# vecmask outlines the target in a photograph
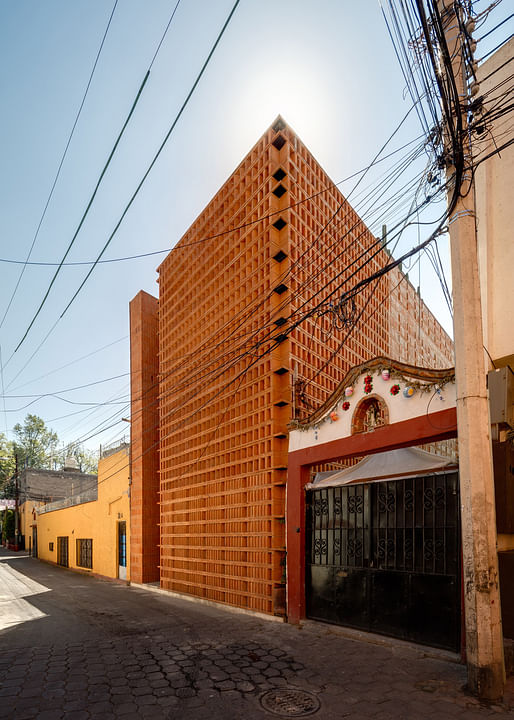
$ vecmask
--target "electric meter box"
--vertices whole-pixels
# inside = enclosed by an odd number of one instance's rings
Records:
[[[514,374],[511,368],[508,366],[500,369],[490,371],[488,374],[488,382],[490,409],[490,418],[491,424],[506,424],[514,429]]]

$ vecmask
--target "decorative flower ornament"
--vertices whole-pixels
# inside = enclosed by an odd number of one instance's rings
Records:
[[[336,411],[332,411],[331,413],[330,411],[330,418],[332,422],[338,421],[339,417]]]
[[[400,390],[400,385],[398,384],[394,384],[390,389],[390,394],[394,396],[398,394]]]
[[[342,409],[345,411],[347,411],[350,407],[350,403],[347,401],[345,401],[342,405]]]
[[[372,380],[373,379],[371,375],[367,375],[364,379],[364,391],[367,395],[368,394],[372,391],[373,387]]]
[[[388,369],[383,369],[381,373],[381,376],[384,381],[388,381],[390,378],[390,370]]]
[[[411,398],[415,393],[415,388],[411,386],[408,386],[404,388],[403,393],[404,397],[407,398]]]
[[[347,388],[346,386],[344,393],[346,397],[350,397],[352,396],[354,392],[354,388],[352,386],[348,386]]]

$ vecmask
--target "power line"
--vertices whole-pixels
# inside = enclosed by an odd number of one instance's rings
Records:
[[[155,164],[173,131],[203,75],[240,1],[236,0],[234,5],[218,36],[193,85],[155,155],[137,187],[126,206],[119,220],[104,246],[80,285],[68,303],[59,317],[59,321],[64,316],[84,286],[90,276],[121,225],[123,220]]]
[[[7,395],[3,394],[3,399],[26,398],[35,398],[40,399],[47,396],[56,396],[54,395],[70,392],[99,384],[130,375],[130,373],[122,373],[111,377],[76,386],[62,390],[58,390],[51,393],[36,394],[14,395]]]
[[[202,77],[228,25],[240,1],[236,1],[226,20],[193,85],[160,146],[126,206],[119,220],[100,253],[78,288],[64,309],[47,335],[30,358],[29,362],[47,339],[57,324],[66,313],[82,289],[121,225],[127,213],[159,157]],[[75,235],[62,261],[64,261],[77,235],[94,198],[103,176],[125,129],[132,115],[149,75],[148,70],[134,102],[134,103],[101,176]],[[51,287],[61,267],[60,265],[41,304],[10,359],[19,348],[27,336],[47,297]]]
[[[100,185],[115,153],[120,141],[131,118],[148,79],[150,72],[174,17],[180,1],[178,0],[173,11],[159,43],[128,115],[101,173],[94,190],[73,237],[54,275],[39,307],[29,325],[24,335],[13,352],[16,352],[22,344],[44,305],[54,283],[81,229],[95,198]],[[116,0],[94,67],[93,72],[95,68],[118,0]],[[52,191],[52,195],[58,176],[57,174]],[[73,127],[72,134],[78,119],[78,115]],[[64,155],[59,168],[59,173],[64,159]],[[92,75],[87,87],[86,94],[90,84]],[[85,99],[85,95],[80,109],[81,110]],[[50,201],[50,197],[47,204],[47,207]],[[71,135],[68,144],[71,140]]]
[[[482,62],[491,55],[495,53],[498,50],[504,45],[510,41],[514,35],[514,34],[512,34],[507,38],[505,39],[494,47],[494,48],[481,57],[478,61],[478,62]]]
[[[202,373],[204,369],[203,367],[202,370],[198,370],[204,381],[207,375],[203,374]],[[336,239],[336,244],[340,245],[341,238],[339,235]],[[229,351],[225,356],[225,357],[229,356],[233,354],[233,351]],[[187,383],[188,384],[192,383],[191,382],[191,376],[188,376]],[[254,312],[255,308],[253,307],[249,309],[249,313]],[[167,375],[171,373],[176,372],[176,368],[173,368]],[[226,344],[226,342],[230,336],[229,334],[229,336],[225,338],[222,342]],[[198,358],[195,354],[196,359],[195,364],[198,368]],[[214,372],[216,372],[220,369],[219,364],[218,366]],[[214,353],[210,353],[210,358],[212,358]],[[230,366],[231,364],[232,366],[234,358],[231,362],[230,360]],[[271,320],[270,325],[273,326],[273,322]],[[220,342],[216,347],[220,346],[221,342]],[[177,389],[177,387],[175,387],[175,392]],[[361,223],[363,222],[359,220],[360,224]],[[242,346],[240,346],[240,349],[242,349]],[[211,365],[211,362],[207,363]],[[257,334],[259,333],[253,333],[255,334],[253,335]],[[233,334],[233,330],[231,334]],[[218,356],[218,360],[220,359]],[[226,365],[225,363],[225,367],[227,367]],[[207,374],[211,374],[211,372]],[[350,230],[348,231],[351,231],[351,227]],[[367,252],[367,250],[364,251]],[[165,393],[168,394],[168,392]],[[263,330],[265,329],[264,327]]]
[[[0,323],[0,328],[2,327],[14,299],[23,276],[37,239],[49,205],[51,201],[57,183],[71,142],[87,96],[106,38],[115,11],[119,0],[115,0],[108,22],[89,77],[83,96],[62,156],[49,194],[37,227],[28,253],[25,261],[12,294]]]
[[[148,70],[150,72],[157,56],[163,43],[170,26],[173,20],[181,0],[177,0],[176,4],[173,10],[167,25],[151,61]]]
[[[514,17],[514,12],[507,17],[482,36],[481,37],[477,39],[477,43],[482,41],[483,40]]]
[[[61,366],[32,380],[26,382],[14,389],[17,390],[45,378],[81,361],[87,359],[120,342],[127,340],[128,336],[126,335],[122,337],[86,354]],[[13,381],[7,386],[8,390]]]
[[[110,164],[123,135],[128,124],[134,112],[149,76],[148,70],[139,89],[130,111],[125,121],[106,162],[83,214],[75,232],[61,261],[52,279],[36,312],[21,339],[15,349],[11,359],[18,350],[24,341],[43,307],[46,301],[65,260],[69,253],[83,225],[95,198],[101,183]]]
[[[257,360],[264,355],[270,352],[277,346],[277,342],[274,337],[270,337],[267,339],[258,341],[258,343],[242,354],[235,358],[231,361],[229,367],[225,363],[225,367],[217,368],[217,374],[218,378],[221,374],[225,374],[230,368],[235,366],[235,364],[239,362],[245,358],[257,358]],[[81,438],[83,441],[89,439],[95,435],[106,430],[119,424],[118,420],[111,425],[105,426],[105,424],[102,424],[103,426],[98,432],[85,438],[83,437]],[[312,314],[312,311],[307,313],[296,323],[287,330],[288,334],[301,322],[307,318],[308,316]],[[264,353],[257,353],[258,348],[262,345],[265,341],[269,346]],[[409,255],[406,255],[399,259],[398,263],[405,259],[412,254],[417,250],[421,249],[421,245],[420,248],[415,248],[413,252],[412,250]],[[180,407],[165,416],[168,418],[175,413],[179,411]],[[198,390],[187,400],[188,404],[198,392]],[[245,369],[245,372],[253,365],[253,361],[249,367]],[[226,387],[228,387],[232,381],[231,379]],[[194,411],[197,412],[198,408]],[[429,240],[426,242],[430,242],[430,238]],[[376,278],[371,278],[372,280]],[[223,391],[223,387],[221,390]],[[397,263],[393,264],[396,265]]]
[[[367,169],[369,170],[369,168],[373,166],[377,161],[378,163],[378,155],[382,152],[383,148],[381,150],[370,164],[369,164]],[[103,427],[101,431],[103,431],[108,428]],[[389,142],[390,140],[393,136],[390,137],[388,141]],[[406,145],[410,144],[412,143],[409,143]],[[324,229],[326,230],[326,226]],[[317,236],[320,237],[320,235]],[[338,238],[339,240],[341,239],[339,238]],[[114,423],[117,424],[119,423]],[[361,220],[360,222],[362,222]],[[393,134],[394,136],[394,133]],[[385,145],[384,146],[385,148]],[[362,181],[362,178],[361,179]],[[323,233],[323,230],[322,231]]]
[[[37,402],[44,397],[51,397],[55,399],[60,400],[69,404],[75,405],[88,406],[89,409],[92,406],[99,407],[103,407],[107,405],[126,405],[126,402],[106,402],[108,401],[98,403],[92,402],[79,402],[70,400],[66,398],[60,397],[58,394],[49,393],[41,397],[33,399],[32,401],[23,406],[19,408],[5,410],[6,413],[10,413],[19,412],[31,406]]]
[[[368,171],[370,167],[369,163],[367,166],[353,173],[342,180],[325,187],[321,190],[281,209],[261,216],[256,219],[199,239],[189,243],[185,243],[161,250],[121,257],[99,260],[97,264],[107,264],[133,260],[168,253],[174,250],[180,250],[203,243],[246,228],[285,212],[305,203],[334,188]],[[6,258],[0,258],[0,262],[12,264],[26,264],[32,266],[54,267],[61,264],[57,262],[31,261],[15,260]],[[425,136],[420,135],[376,161],[373,165],[383,162]],[[63,267],[91,265],[96,261],[89,260],[87,261],[75,261],[62,263]]]

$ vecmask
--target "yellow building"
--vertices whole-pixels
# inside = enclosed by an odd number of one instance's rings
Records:
[[[45,502],[41,501],[27,500],[19,505],[19,527],[22,538],[24,538],[24,548],[30,553],[35,555],[35,548],[33,551],[34,538],[37,538],[37,509],[44,506]]]
[[[98,463],[98,485],[89,489],[90,494],[98,499],[88,499],[88,489],[80,496],[51,503],[36,509],[37,537],[37,556],[44,561],[110,578],[130,579],[129,559],[130,555],[129,540],[129,449],[125,443],[104,454]]]
[[[63,501],[67,498],[80,496],[82,500],[86,497],[90,500],[97,499],[96,490],[97,476],[81,472],[73,458],[67,458],[63,468],[59,470],[53,470],[30,467],[24,468],[18,476],[18,488],[19,508],[18,513],[19,527],[18,545],[35,555],[37,548],[37,532],[36,509],[44,505],[58,501]],[[68,505],[77,503],[67,502]]]

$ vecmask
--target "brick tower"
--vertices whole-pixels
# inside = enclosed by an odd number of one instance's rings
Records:
[[[401,319],[391,312],[389,275],[370,285],[350,303],[338,305],[341,293],[385,265],[389,257],[297,136],[279,117],[251,150],[159,268],[160,587],[268,614],[285,614],[285,499],[287,476],[288,422],[320,405],[341,381],[349,368],[375,356],[390,354],[390,333],[398,337],[400,325],[412,334],[431,315],[414,301]],[[451,353],[451,342],[443,333],[442,347],[441,358]],[[353,320],[360,318],[355,330],[347,336]],[[420,341],[431,335],[429,326]]]

